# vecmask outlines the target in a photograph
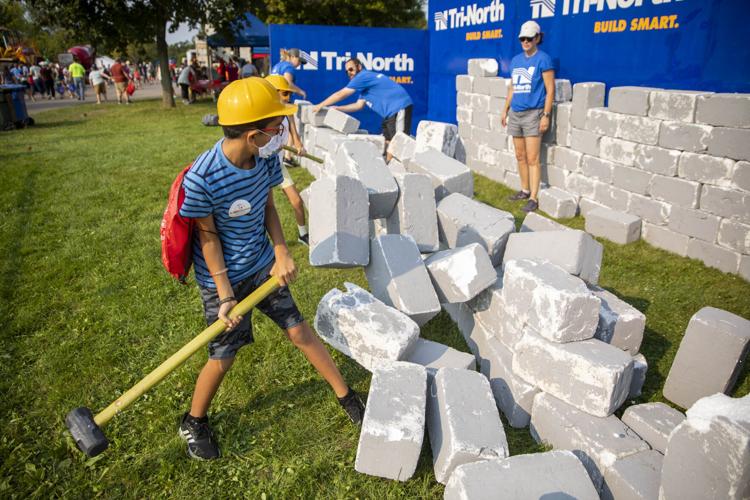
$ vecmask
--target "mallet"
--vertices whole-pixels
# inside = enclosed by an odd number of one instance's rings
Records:
[[[69,412],[65,419],[66,425],[78,446],[88,457],[94,457],[106,450],[109,443],[101,428],[117,414],[158,383],[201,348],[225,330],[225,325],[222,320],[217,320],[187,344],[160,365],[96,416],[86,407],[79,407]],[[230,316],[244,315],[248,312],[267,296],[279,287],[279,283],[276,277],[271,277],[251,294],[235,306],[230,312]]]
[[[293,153],[296,155],[304,157],[314,161],[318,163],[324,163],[324,160],[318,157],[312,155],[308,153],[304,153],[300,154],[300,152],[296,149],[292,147],[288,146],[282,146],[281,150],[282,149]]]

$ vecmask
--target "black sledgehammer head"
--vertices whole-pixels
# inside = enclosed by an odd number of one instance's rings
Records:
[[[80,450],[90,457],[95,457],[107,449],[109,442],[100,427],[95,423],[93,414],[87,407],[79,407],[69,412],[65,419],[66,425]]]

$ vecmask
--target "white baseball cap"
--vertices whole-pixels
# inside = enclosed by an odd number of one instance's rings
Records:
[[[540,33],[541,29],[537,22],[533,21],[534,20],[529,20],[524,23],[521,27],[519,37],[534,37]]]

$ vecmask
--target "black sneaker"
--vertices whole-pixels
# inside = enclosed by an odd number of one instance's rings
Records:
[[[304,235],[299,235],[298,242],[308,247],[309,247],[309,233]]]
[[[302,165],[294,158],[289,157],[291,158],[285,158],[284,161],[285,165],[294,168],[300,167]]]
[[[527,199],[530,197],[530,192],[526,192],[522,190],[519,190],[518,192],[508,197],[509,202],[510,201],[517,201]]]
[[[188,443],[187,452],[190,457],[199,460],[210,460],[219,458],[221,454],[206,416],[202,419],[197,419],[191,416],[186,411],[181,420],[179,431],[180,436]]]
[[[534,200],[530,199],[529,199],[525,206],[521,208],[521,210],[528,213],[531,212],[536,211],[538,207],[538,202]]]
[[[338,398],[339,403],[343,408],[352,422],[357,425],[361,424],[364,416],[365,406],[356,392],[350,387],[348,394],[342,398]]]

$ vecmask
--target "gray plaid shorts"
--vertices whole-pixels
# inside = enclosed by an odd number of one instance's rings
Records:
[[[286,330],[295,326],[304,321],[304,317],[298,309],[288,287],[284,286],[278,289],[267,296],[256,307],[282,329]],[[244,316],[240,324],[231,331],[226,331],[216,337],[208,344],[209,358],[214,359],[234,358],[240,348],[254,341],[251,320],[252,310]],[[232,286],[236,298],[239,302],[249,295],[270,277],[270,271],[274,263],[273,260],[267,267]],[[207,324],[211,325],[218,319],[219,303],[219,298],[216,290],[199,286],[204,308],[204,314]]]
[[[528,137],[541,135],[539,128],[543,112],[543,107],[536,109],[530,109],[519,112],[516,112],[511,109],[509,112],[507,127],[508,135],[515,137]]]

